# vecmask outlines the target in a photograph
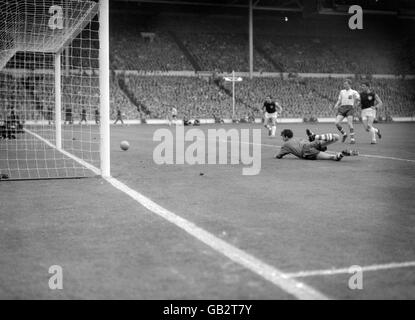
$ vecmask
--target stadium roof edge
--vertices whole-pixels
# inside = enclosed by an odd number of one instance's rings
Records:
[[[112,0],[111,3],[120,3],[156,5],[168,5],[187,6],[216,7],[242,9],[249,9],[249,2],[245,0],[229,0],[225,1],[211,0]],[[253,0],[253,10],[260,11],[300,12],[303,12],[305,3],[306,0],[298,0],[294,1],[286,0],[281,0],[273,2],[260,2],[263,0]],[[411,19],[415,16],[413,10],[396,7],[396,9],[382,10],[382,8],[376,9],[365,9],[362,4],[365,13],[372,15],[383,15],[396,16],[405,19]],[[348,15],[347,5],[336,5],[332,7],[326,7],[321,0],[315,0],[318,5],[318,9],[314,12],[317,14],[328,15]]]
[[[202,2],[187,0],[116,0],[112,2],[134,3],[141,4],[170,5],[200,6],[209,7],[237,8],[249,8],[249,4],[247,3],[242,4],[237,2],[238,1],[219,3],[221,2]],[[285,11],[302,12],[303,8],[300,3],[296,2],[288,1],[286,6],[265,6],[259,5],[259,1],[256,1],[253,5],[253,10],[276,11]]]

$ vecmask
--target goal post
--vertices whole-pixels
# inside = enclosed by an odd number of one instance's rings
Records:
[[[61,151],[62,148],[62,140],[61,117],[61,109],[62,111],[61,97],[61,53],[59,52],[55,54],[54,74],[55,90],[55,129],[56,133],[55,134],[56,148]]]
[[[110,86],[109,63],[110,65],[109,56],[109,0],[100,0],[99,21],[100,26],[99,33],[100,48],[99,53],[100,73],[99,82],[101,97],[100,104],[101,102],[101,111],[102,117],[100,129],[101,141],[100,140],[101,170],[101,175],[104,177],[110,177],[110,99]]]
[[[0,0],[0,179],[35,179],[85,177],[99,174],[106,177],[110,176],[109,127],[110,84],[109,79],[109,0]]]

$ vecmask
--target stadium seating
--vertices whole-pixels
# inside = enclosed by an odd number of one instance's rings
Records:
[[[295,73],[344,73],[368,75],[377,74],[406,74],[415,73],[415,44],[411,35],[400,38],[384,36],[380,38],[371,35],[336,37],[320,26],[318,30],[312,27],[312,22],[297,21],[291,25],[284,21],[256,21],[254,49],[254,70],[266,72],[285,72],[295,74],[289,81],[276,77],[247,79],[236,85],[236,118],[260,117],[262,104],[265,96],[271,94],[283,107],[282,117],[308,118],[333,116],[333,107],[342,84],[342,79],[332,78],[298,78]],[[131,15],[116,16],[111,17],[110,40],[111,70],[133,70],[149,72],[193,70],[197,67],[210,72],[248,71],[248,40],[245,19],[233,20],[229,17],[201,17],[189,16],[179,21],[172,17],[146,17]],[[179,118],[231,118],[233,113],[230,83],[224,82],[222,78],[122,74],[113,72],[111,76],[111,119],[115,119],[116,112],[119,108],[126,119],[166,118],[172,106],[178,108]],[[76,121],[83,107],[87,107],[89,120],[93,120],[93,110],[98,104],[98,78],[78,77],[77,72],[98,68],[98,41],[84,42],[80,36],[73,44],[71,51],[72,76],[62,75],[63,105],[70,103]],[[26,94],[26,112],[19,115],[21,119],[38,120],[44,118],[44,111],[53,106],[53,80],[51,75],[37,75],[45,79],[21,79],[16,81],[8,75],[0,74],[1,89],[0,102],[8,111],[13,106],[18,113],[22,105],[21,92]],[[372,81],[373,88],[384,101],[384,107],[380,112],[381,116],[414,116],[415,80],[376,79]],[[21,57],[17,56],[9,63],[8,68],[18,68],[22,58],[28,59],[28,53]],[[150,32],[155,35],[152,41],[142,37],[139,32]],[[327,23],[336,33],[343,34],[340,26]],[[53,67],[51,56],[41,57],[47,61],[48,68]],[[32,53],[31,59],[36,63],[37,56]],[[90,55],[90,59],[81,59],[86,55]]]
[[[170,111],[171,107],[175,106],[178,110],[178,117],[196,118],[211,118],[215,115],[222,117],[228,117],[232,109],[232,102],[230,96],[221,90],[212,82],[203,78],[183,77],[139,76],[130,75],[126,77],[126,83],[130,91],[134,94],[137,101],[144,105],[149,112],[148,117],[153,118],[167,118]]]
[[[249,63],[248,54],[249,50],[248,43],[248,38],[244,35],[228,33],[227,34],[219,33],[215,34],[211,33],[185,33],[180,36],[184,44],[190,52],[197,60],[202,70],[222,72],[245,71],[249,71]],[[277,71],[270,62],[265,59],[260,53],[254,51],[254,64],[256,70],[265,70],[271,72]]]
[[[111,112],[111,119],[115,119],[116,110],[120,109],[125,119],[159,118],[166,119],[172,106],[178,108],[179,118],[232,118],[231,84],[220,79],[170,76],[141,76],[129,75],[123,78],[126,88],[133,96],[134,103],[119,85],[118,76],[112,75],[110,100]],[[236,83],[236,115],[238,119],[249,117],[260,117],[263,100],[269,94],[284,107],[281,117],[292,118],[333,117],[333,106],[337,99],[338,93],[342,86],[342,78],[295,78],[288,80],[277,78],[244,78],[242,82]],[[4,110],[10,110],[12,106],[22,120],[39,120],[45,118],[45,113],[48,108],[54,108],[53,83],[52,79],[21,79],[16,81],[8,75],[0,74],[0,80],[3,88],[0,92],[0,103],[5,106]],[[413,105],[415,98],[415,80],[374,79],[371,87],[385,103],[379,115],[383,117],[393,116],[408,117],[415,116]],[[69,102],[76,122],[83,107],[87,109],[89,119],[93,120],[93,110],[99,103],[97,78],[71,76],[63,78],[63,106]],[[355,81],[354,88],[358,89],[359,82]]]
[[[409,34],[398,37],[383,33],[380,27],[378,32],[368,30],[364,33],[355,34],[345,29],[345,25],[337,20],[306,22],[302,20],[286,23],[279,20],[262,19],[255,22],[254,47],[254,70],[272,72],[279,71],[299,73],[337,73],[368,74],[406,74],[415,73],[415,62],[413,58],[415,50],[414,36]],[[173,70],[193,70],[194,68],[171,35],[172,31],[204,71],[245,71],[249,70],[248,59],[248,44],[247,23],[246,19],[227,17],[197,17],[187,16],[180,19],[169,17],[153,19],[125,15],[114,19],[111,30],[111,57],[113,69],[128,70],[168,71]],[[153,42],[145,40],[140,36],[140,32],[149,30],[156,35]]]
[[[1,109],[7,113],[14,107],[21,120],[40,120],[45,119],[46,110],[51,107],[54,113],[54,82],[51,75],[39,75],[34,78],[18,79],[12,77],[12,76],[0,73],[0,81],[1,85],[0,96],[0,104],[5,107]],[[82,108],[87,110],[89,121],[94,119],[93,113],[95,109],[99,104],[98,78],[94,77],[83,77],[79,75],[73,74],[70,76],[62,76],[62,104],[63,108],[70,104],[75,121],[79,119]],[[110,115],[111,119],[115,119],[117,108],[120,108],[123,114],[126,119],[136,119],[141,117],[135,106],[128,98],[120,88],[116,76],[112,75],[110,85]]]
[[[179,110],[179,117],[196,118],[211,118],[215,115],[221,118],[232,118],[232,104],[230,84],[220,79],[215,81],[201,78],[149,76],[137,76],[129,75],[126,80],[130,91],[134,92],[135,98],[148,108],[149,112],[148,117],[159,118],[166,118],[172,105]],[[338,93],[342,86],[342,79],[326,78],[296,78],[289,80],[283,80],[279,78],[255,78],[251,80],[246,78],[241,82],[236,84],[236,115],[239,119],[248,116],[260,117],[263,102],[266,95],[272,95],[283,107],[282,117],[308,118],[315,117],[333,117],[333,107],[337,99]],[[380,115],[407,116],[414,116],[413,108],[415,81],[411,80],[394,80],[384,79],[372,81],[373,90],[380,95],[384,103],[384,107],[380,111]],[[358,84],[356,80],[356,87],[358,90]]]
[[[291,36],[260,36],[257,41],[263,46],[266,51],[282,68],[284,72],[307,73],[334,73],[365,74],[402,74],[414,72],[414,66],[408,57],[411,47],[408,43],[396,40],[353,38],[315,37]]]

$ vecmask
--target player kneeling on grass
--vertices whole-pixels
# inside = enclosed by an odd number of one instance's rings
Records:
[[[325,152],[327,150],[327,146],[339,140],[340,136],[337,134],[327,133],[329,134],[316,135],[307,129],[307,134],[309,137],[309,141],[302,139],[298,139],[293,137],[293,132],[289,129],[284,129],[281,133],[282,140],[284,141],[279,153],[274,158],[280,159],[284,156],[288,154],[292,154],[302,159],[311,160],[330,160],[339,161],[345,156],[341,153],[332,154]]]

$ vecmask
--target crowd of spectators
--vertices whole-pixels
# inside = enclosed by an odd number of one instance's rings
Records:
[[[220,78],[212,79],[183,77],[137,76],[129,75],[126,80],[129,90],[134,93],[136,99],[149,110],[147,116],[151,118],[167,118],[172,107],[178,108],[180,118],[232,118],[233,113],[231,84]],[[282,117],[291,118],[333,117],[334,113],[333,107],[342,88],[343,78],[294,78],[290,79],[272,78],[246,78],[236,84],[235,92],[236,108],[235,118],[256,117],[261,117],[262,106],[265,96],[270,95],[283,106]],[[372,81],[372,89],[379,94],[385,104],[379,112],[379,116],[414,116],[415,88],[415,80],[407,80],[377,79]],[[354,88],[359,91],[360,82],[356,79]]]
[[[258,36],[258,42],[271,57],[277,63],[282,66],[283,72],[308,73],[339,73],[362,74],[407,74],[415,70],[413,61],[409,57],[415,46],[410,39],[398,39],[370,38],[366,39],[353,37],[346,38],[326,37],[313,37],[313,38],[297,36]]]
[[[129,70],[145,70],[150,71],[157,70],[161,71],[184,70],[193,70],[193,68],[183,52],[181,52],[177,45],[167,33],[160,32],[156,32],[153,40],[141,37],[139,32],[126,31],[111,38],[111,65],[112,69]]]
[[[323,98],[315,89],[306,82],[298,79],[286,80],[279,78],[253,78],[252,80],[247,79],[237,84],[237,96],[245,102],[248,107],[254,111],[256,117],[261,116],[262,105],[265,97],[270,94],[274,99],[280,103],[283,108],[282,117],[291,118],[318,116],[328,116],[331,112],[329,107],[331,103],[328,99]]]
[[[270,93],[283,107],[282,117],[292,117],[309,119],[315,117],[333,117],[334,113],[333,107],[338,97],[339,91],[342,89],[343,79],[339,78],[296,78],[288,80],[284,80],[276,78],[255,78],[252,80],[247,79],[240,84],[238,94],[249,105],[255,107],[261,106],[263,98]],[[383,107],[379,110],[378,115],[385,118],[392,116],[415,116],[415,110],[414,106],[415,100],[415,81],[410,80],[380,79],[376,79],[371,81],[372,90],[379,94],[383,102]],[[355,80],[353,88],[360,92],[360,81]]]
[[[225,72],[240,71],[249,71],[249,58],[248,54],[249,50],[247,37],[241,34],[223,33],[185,33],[180,35],[182,41],[191,54],[198,62],[202,70],[209,71]],[[254,49],[254,61],[255,69],[272,72],[276,71],[272,64],[268,61],[258,52]]]
[[[414,38],[396,39],[318,37],[292,36],[275,36],[258,34],[255,39],[254,48],[254,70],[266,72],[319,73],[376,74],[406,74],[415,73],[415,62],[413,58],[415,51],[415,43]],[[125,70],[170,71],[191,70],[195,69],[183,51],[179,47],[170,34],[164,31],[156,32],[154,40],[150,41],[142,38],[138,32],[131,32],[127,31],[111,38],[111,68]],[[187,33],[177,34],[178,38],[183,44],[185,49],[195,60],[202,71],[215,71],[224,72],[249,70],[248,39],[245,34],[223,33],[206,33]]]
[[[415,42],[413,33],[392,35],[392,32],[385,34],[380,27],[378,32],[370,31],[352,33],[344,30],[344,23],[339,24],[339,21],[319,21],[315,23],[301,19],[292,23],[291,18],[289,24],[278,19],[274,21],[255,21],[254,38],[254,70],[268,72],[322,73],[379,74],[415,74]],[[182,19],[163,17],[152,19],[133,16],[127,18],[118,16],[111,25],[111,65],[112,69],[128,70],[167,71],[194,70],[196,66],[189,61],[189,55],[195,60],[202,71],[248,71],[249,67],[247,20],[243,19],[234,19],[230,17],[219,17],[187,16]],[[153,42],[141,36],[141,32],[150,32],[155,34]],[[178,46],[178,41],[184,46]]]
[[[120,110],[123,118],[128,119],[134,119],[141,118],[142,115],[135,105],[127,96],[124,91],[120,88],[118,80],[118,76],[112,74],[110,78],[111,79],[110,84],[110,119],[116,119],[117,110]]]
[[[142,17],[138,18],[128,15],[114,17],[115,22],[111,24],[110,33],[110,61],[112,69],[127,70],[165,71],[180,70],[193,70],[193,67],[167,30],[161,30],[153,23]],[[147,34],[151,33],[151,36],[142,36],[142,33]]]
[[[112,74],[110,85],[110,117],[114,120],[119,109],[124,119],[168,118],[172,107],[178,109],[178,118],[214,118],[221,119],[233,117],[232,91],[231,84],[221,78],[201,77],[117,75]],[[333,109],[343,82],[342,78],[298,78],[284,79],[275,77],[273,78],[246,78],[235,84],[235,119],[261,117],[261,110],[265,96],[270,95],[283,106],[282,118],[294,118],[333,117],[334,113]],[[13,109],[21,120],[37,120],[48,119],[48,112],[54,112],[55,101],[53,76],[45,75],[26,78],[0,74],[0,102],[5,113]],[[95,112],[99,105],[98,77],[80,75],[62,76],[62,103],[63,115],[69,106],[75,122],[79,121],[83,109],[86,110],[87,120],[93,120]],[[383,117],[396,116],[415,117],[415,80],[372,79],[372,89],[383,99],[383,107],[378,114]],[[359,91],[359,80],[354,80],[353,88]],[[125,88],[120,88],[120,79],[125,83]]]
[[[228,117],[232,109],[232,100],[230,96],[222,90],[210,79],[190,77],[178,77],[142,76],[128,75],[125,80],[128,90],[134,94],[136,100],[148,110],[147,117],[152,118],[162,118],[164,119],[168,117],[172,107],[178,109],[178,118],[211,118],[215,116],[223,118]]]
[[[2,111],[7,114],[13,109],[22,121],[30,121],[49,120],[50,113],[55,114],[55,90],[54,77],[51,75],[40,75],[25,77],[17,77],[10,75],[0,73],[0,104],[2,107]],[[95,111],[99,106],[99,83],[98,76],[93,74],[78,74],[74,73],[68,76],[62,75],[62,94],[61,98],[62,110],[62,120],[65,120],[65,114],[70,112],[72,120],[76,123],[81,117],[82,110],[85,110],[87,120],[95,120]],[[122,114],[125,119],[135,119],[138,117],[136,107],[119,87],[118,79],[115,75],[111,75],[110,80],[110,118],[115,120],[117,111],[121,110]],[[6,115],[2,115],[4,119]]]
[[[286,72],[294,75],[287,80],[277,77],[245,79],[236,85],[235,115],[233,111],[231,84],[218,77],[201,76],[197,77],[151,75],[111,74],[110,91],[110,115],[113,120],[120,112],[125,119],[167,118],[172,107],[178,109],[178,118],[232,118],[260,117],[264,97],[271,94],[283,107],[282,117],[308,118],[333,116],[333,107],[342,84],[342,78],[300,78],[296,73],[344,73],[360,75],[385,74],[415,74],[415,42],[412,34],[402,37],[354,35],[349,32],[347,36],[337,37],[326,31],[316,36],[307,30],[308,22],[303,19],[296,24],[302,31],[298,34],[287,24],[272,23],[255,28],[254,57],[254,70],[266,72]],[[203,71],[219,72],[248,71],[249,66],[247,25],[245,19],[233,20],[227,17],[215,18],[193,16],[181,20],[156,17],[142,20],[132,15],[111,21],[110,36],[110,58],[112,70],[163,71],[177,71],[194,70],[196,65]],[[76,122],[85,108],[88,120],[93,120],[99,101],[98,78],[98,51],[97,30],[88,29],[74,40],[68,50],[63,50],[62,101],[63,112],[69,108]],[[53,74],[23,77],[0,74],[0,102],[3,111],[14,109],[21,119],[32,120],[46,119],[48,110],[55,110]],[[384,116],[414,116],[415,80],[374,79],[371,85],[384,101],[384,107],[379,113]],[[8,68],[27,68],[36,69],[39,64],[52,71],[54,58],[49,54],[19,53],[8,63]],[[68,52],[70,68],[66,68],[66,52]],[[142,31],[152,36],[141,36]]]

